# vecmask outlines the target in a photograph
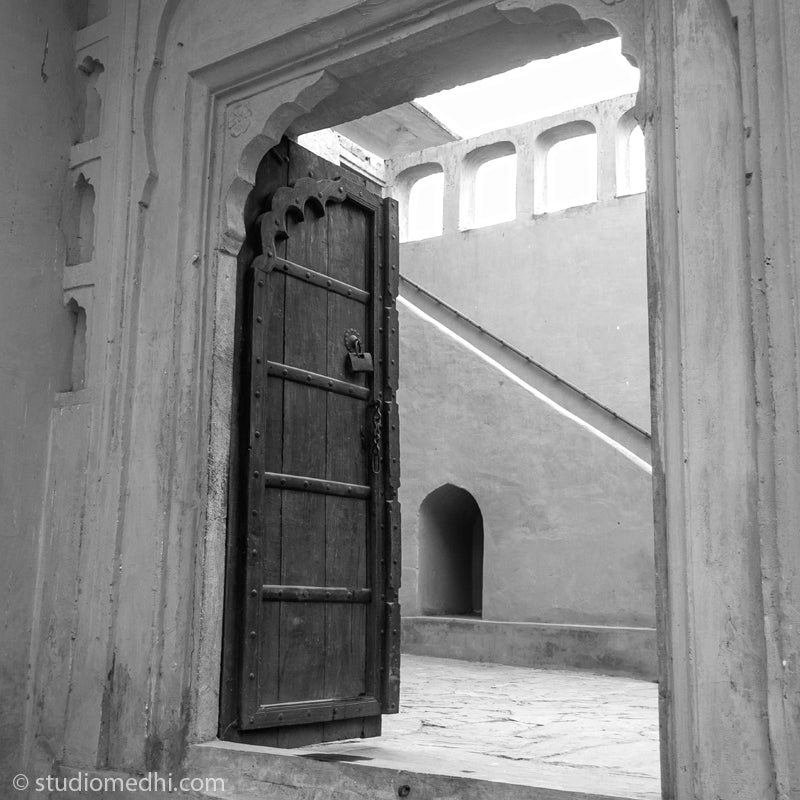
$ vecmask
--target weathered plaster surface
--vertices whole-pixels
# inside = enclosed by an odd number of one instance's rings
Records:
[[[484,528],[483,618],[494,620],[646,626],[654,625],[652,510],[649,473],[608,445],[530,394],[401,304],[401,388],[398,394],[401,417],[401,457],[404,467],[400,498],[403,508],[404,577],[400,600],[405,614],[418,614],[418,510],[425,496],[447,482],[470,491],[482,511]]]
[[[797,436],[800,381],[797,370],[797,356],[800,339],[797,299],[800,294],[800,226],[797,219],[800,206],[800,53],[793,43],[800,34],[800,7],[790,2],[768,2],[746,10],[749,34],[743,56],[757,61],[757,71],[746,76],[744,92],[756,134],[748,142],[748,167],[754,167],[755,191],[751,200],[751,239],[757,243],[752,252],[759,410],[759,425],[770,434],[759,441],[761,504],[762,590],[764,601],[770,732],[776,768],[776,781],[781,797],[800,797],[800,644],[800,499],[796,478],[800,471],[800,441]],[[759,121],[751,109],[756,97],[764,119]],[[761,232],[757,224],[763,218],[763,247],[759,246]],[[758,138],[763,142],[760,154],[757,150]],[[759,213],[759,203],[763,204],[763,217]],[[769,124],[780,118],[782,125]]]
[[[68,370],[71,322],[62,304],[62,269],[65,257],[64,233],[60,230],[69,148],[77,134],[72,79],[74,21],[60,0],[37,3],[3,4],[0,10],[0,104],[0,140],[3,144],[3,189],[0,193],[0,367],[0,421],[3,458],[0,462],[0,507],[4,511],[0,532],[0,693],[4,708],[0,725],[0,785],[4,794],[22,762],[23,731],[31,724],[25,713],[32,630],[36,624],[35,584],[40,548],[47,549],[51,541],[40,541],[52,404]]]

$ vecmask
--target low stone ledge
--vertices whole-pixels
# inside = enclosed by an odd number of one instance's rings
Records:
[[[439,800],[454,798],[461,800],[595,800],[624,800],[617,796],[485,780],[445,774],[446,766],[440,763],[435,770],[399,769],[370,763],[370,759],[351,761],[335,752],[322,754],[312,749],[301,748],[286,750],[216,741],[191,746],[187,755],[186,772],[195,776],[210,775],[225,779],[228,794],[203,795],[203,800],[230,797],[240,800],[326,800],[394,800],[398,797],[408,797],[412,800]]]
[[[402,651],[411,654],[527,667],[576,669],[656,681],[658,674],[656,631],[652,628],[614,627],[505,622],[455,617],[412,616],[402,619]]]

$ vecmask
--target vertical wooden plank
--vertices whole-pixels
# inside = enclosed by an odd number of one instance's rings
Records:
[[[247,492],[249,467],[250,411],[255,386],[252,379],[251,362],[252,318],[254,278],[251,265],[253,257],[262,251],[257,217],[267,209],[269,196],[275,187],[285,184],[288,178],[288,162],[285,143],[281,143],[263,158],[257,172],[256,185],[247,202],[245,213],[247,239],[238,258],[236,295],[236,331],[234,361],[234,386],[231,440],[232,445],[230,479],[225,605],[220,726],[220,737],[235,739],[238,735],[236,722],[249,716],[242,690],[241,666],[248,649],[255,650],[259,644],[259,637],[265,638],[259,607],[254,625],[244,626],[248,601],[246,592],[247,568],[260,570],[260,562],[253,558],[247,539],[252,517],[249,509]],[[256,630],[256,640],[250,635]]]
[[[238,426],[238,435],[231,436],[238,449],[238,460],[233,453],[232,482],[246,488],[231,506],[234,510],[229,523],[229,561],[233,566],[233,573],[228,576],[236,591],[238,602],[226,601],[226,628],[240,643],[239,650],[242,655],[237,678],[240,699],[238,711],[239,722],[246,722],[258,706],[265,665],[262,650],[264,644],[272,639],[271,631],[265,629],[261,599],[251,593],[262,583],[262,565],[267,555],[265,537],[274,526],[265,517],[263,486],[253,473],[264,469],[266,437],[264,427],[270,416],[264,365],[272,332],[263,322],[270,319],[270,310],[283,304],[282,285],[276,291],[263,273],[255,274],[251,266],[252,258],[262,250],[259,234],[258,216],[267,210],[271,193],[289,177],[284,143],[267,153],[259,166],[255,188],[248,199],[245,215],[248,236],[240,256],[237,293],[237,347],[235,365],[242,365],[235,378],[240,390],[235,397],[234,427]],[[231,716],[224,699],[221,723]],[[231,719],[224,727],[222,735],[230,735]],[[255,319],[260,316],[263,320],[255,331]],[[232,615],[227,610],[234,605]]]
[[[366,692],[365,677],[366,615],[365,606],[358,604],[327,604],[326,622],[327,640],[325,679],[325,697],[354,697]],[[327,533],[326,566],[329,585],[362,587],[366,585],[366,558],[368,503],[364,500],[336,497],[328,497],[326,511]]]
[[[325,607],[316,603],[300,604],[282,603],[280,613],[280,701],[322,698],[325,684],[325,658],[309,658],[309,654],[324,653],[326,648]],[[323,586],[326,582],[325,537],[325,496],[286,491],[283,499],[281,582]],[[284,387],[283,469],[286,473],[317,477],[323,475],[326,467],[327,405],[326,392],[286,381]],[[286,363],[317,372],[324,372],[327,354],[327,291],[296,279],[286,278],[284,333],[284,359]],[[308,206],[305,221],[287,225],[286,258],[322,272],[327,268],[327,233],[325,217],[318,219]],[[278,746],[295,746],[298,735],[289,728],[278,730]]]
[[[277,702],[292,702],[319,699],[324,696],[324,661],[320,656],[325,651],[324,603],[266,602],[265,606],[280,606],[280,678]],[[282,529],[284,538],[283,545],[282,584],[324,585],[324,548],[317,541],[324,532],[319,522],[324,521],[326,499],[323,495],[286,491],[283,501]]]
[[[369,290],[368,285],[370,278],[368,265],[371,261],[367,246],[369,224],[364,211],[353,202],[347,200],[341,204],[329,204],[327,211],[330,242],[328,265],[328,273],[331,277],[362,289]]]
[[[327,212],[329,247],[328,270],[332,277],[363,289],[367,288],[366,274],[367,270],[367,256],[365,244],[367,224],[363,210],[346,200],[343,204],[329,204]],[[355,329],[360,334],[365,351],[370,352],[373,348],[369,327],[369,307],[340,295],[330,293],[328,299],[328,375],[362,385],[371,385],[372,376],[368,373],[352,373],[346,369],[346,351],[343,341],[344,332]]]
[[[261,335],[266,337],[260,349],[263,357],[254,375],[252,390],[252,402],[259,404],[261,412],[256,418],[255,430],[251,431],[250,447],[262,454],[260,467],[253,465],[260,472],[266,471],[283,472],[283,458],[284,389],[282,380],[267,377],[266,360],[283,362],[284,356],[286,276],[273,270],[268,276],[258,273],[255,277],[257,292],[263,283],[266,295],[261,305],[262,323],[254,328],[254,336]],[[244,636],[253,640],[258,652],[257,689],[257,705],[277,702],[280,692],[280,644],[281,640],[280,609],[279,604],[262,602],[260,596],[256,599],[259,605],[258,625],[244,632]],[[258,484],[262,499],[259,510],[261,525],[259,543],[253,543],[247,557],[260,576],[258,585],[279,583],[281,579],[283,493],[278,490],[264,490],[263,481]],[[286,242],[278,244],[279,252],[285,253]]]
[[[244,636],[254,638],[258,653],[257,688],[257,705],[263,705],[278,701],[281,687],[280,674],[280,654],[281,632],[279,603],[264,603],[259,596],[257,600],[259,607],[258,626],[246,631]],[[260,579],[258,585],[278,583],[281,577],[281,549],[283,502],[283,493],[276,489],[269,489],[264,492],[263,515],[263,545],[248,556],[260,564]]]
[[[326,687],[329,696],[356,696],[367,691],[365,669],[367,612],[364,606],[329,604],[325,614],[328,645],[326,656]],[[326,553],[327,574],[330,585],[367,586],[367,542],[369,507],[367,502],[330,497],[327,501],[326,526],[327,530]],[[367,483],[366,402],[331,394],[328,399],[328,444],[326,476],[334,480],[358,483]],[[365,225],[363,211],[346,201],[328,206],[328,275],[363,288],[366,267],[364,241]],[[370,347],[367,327],[367,306],[333,293],[328,294],[326,375],[368,386],[372,377],[367,373],[351,373],[346,368],[347,352],[344,346],[344,333],[351,329],[359,331],[366,349]]]

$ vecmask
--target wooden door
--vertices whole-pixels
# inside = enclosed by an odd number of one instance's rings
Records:
[[[238,733],[259,732],[258,740],[280,747],[379,734],[381,714],[398,711],[399,667],[399,527],[396,387],[398,372],[396,298],[398,277],[397,206],[369,189],[365,180],[326,162],[286,140],[266,161],[272,174],[260,177],[270,188],[257,224],[259,251],[245,274],[241,393],[240,402],[242,491],[237,548],[241,566],[238,689]]]

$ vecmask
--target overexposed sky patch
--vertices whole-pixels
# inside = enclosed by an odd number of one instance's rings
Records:
[[[548,59],[534,61],[524,66],[478,81],[421,98],[416,101],[461,137],[468,138],[502,128],[545,117],[586,105],[637,91],[639,82],[639,70],[633,67],[621,53],[621,43],[619,38],[609,40]]]

